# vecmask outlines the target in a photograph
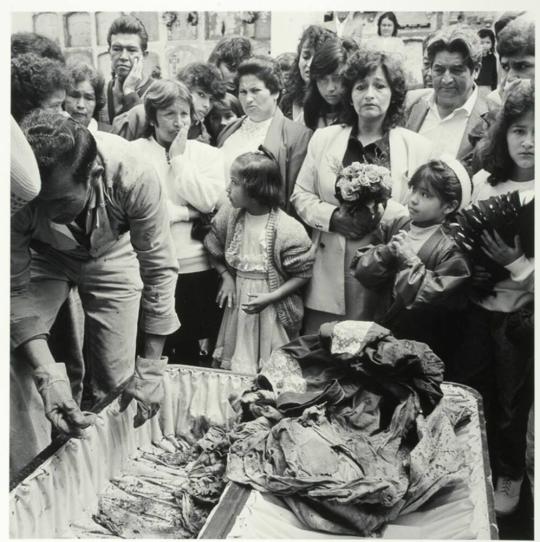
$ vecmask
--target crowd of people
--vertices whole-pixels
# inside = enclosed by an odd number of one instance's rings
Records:
[[[256,375],[273,351],[301,334],[318,333],[322,323],[344,320],[376,321],[398,337],[425,342],[445,363],[447,379],[476,388],[483,398],[492,468],[496,477],[495,509],[506,516],[516,510],[526,469],[532,486],[531,432],[533,425],[533,304],[534,258],[524,252],[519,235],[510,243],[495,232],[482,234],[484,256],[505,270],[504,279],[473,263],[454,240],[452,229],[457,213],[489,198],[518,190],[523,204],[534,198],[534,108],[535,26],[526,12],[505,12],[491,29],[476,30],[461,24],[441,27],[424,40],[425,89],[409,89],[396,14],[385,12],[378,20],[378,38],[364,41],[312,24],[300,36],[296,53],[276,59],[254,53],[249,38],[223,37],[206,61],[184,65],[174,79],[143,75],[149,39],[141,20],[125,14],[113,21],[107,35],[112,71],[111,79],[80,59],[67,62],[57,44],[40,35],[22,32],[11,35],[11,168],[11,472],[16,472],[50,441],[51,430],[79,436],[96,420],[87,410],[122,385],[121,408],[136,400],[135,426],[157,413],[164,392],[161,378],[167,363],[189,363]]]

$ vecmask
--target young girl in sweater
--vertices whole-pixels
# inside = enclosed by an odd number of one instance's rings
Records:
[[[179,272],[175,295],[176,311],[181,323],[180,329],[167,338],[164,352],[172,362],[198,364],[200,360],[200,340],[207,339],[214,345],[220,322],[220,312],[214,301],[219,285],[219,275],[212,267],[202,241],[192,234],[194,222],[202,215],[215,210],[219,200],[225,197],[225,168],[221,151],[201,142],[187,139],[193,113],[193,105],[190,92],[184,84],[176,81],[161,79],[154,82],[144,95],[144,103],[146,122],[146,137],[131,142],[141,156],[153,165],[158,173],[166,197],[171,231],[179,267]]]
[[[303,304],[299,291],[310,278],[314,259],[311,241],[302,225],[279,208],[281,188],[282,184],[278,164],[266,150],[241,154],[231,165],[230,183],[227,192],[230,204],[225,203],[214,217],[211,230],[205,238],[205,246],[214,259],[216,268],[223,278],[216,302],[225,309],[214,355],[215,360],[221,368],[251,374],[257,373],[273,350],[298,335],[303,315]]]
[[[531,319],[534,296],[534,258],[527,258],[522,247],[526,247],[527,239],[516,236],[512,247],[495,232],[491,235],[483,232],[484,252],[492,260],[508,271],[508,277],[495,283],[489,296],[480,288],[485,269],[473,269],[473,283],[478,285],[471,293],[471,302],[461,343],[462,349],[455,360],[460,364],[459,381],[476,388],[483,396],[487,423],[489,447],[497,480],[495,494],[495,510],[498,515],[509,515],[518,506],[525,465],[526,429],[528,412],[532,403],[533,333],[529,333],[530,340],[524,339],[518,328],[524,328],[523,322]],[[473,178],[473,203],[518,190],[523,204],[534,197],[534,88],[529,81],[522,80],[510,91],[496,120],[486,137],[487,143],[481,156],[483,168]],[[533,234],[531,226],[529,245]]]
[[[409,181],[412,190],[408,203],[410,222],[404,226],[402,220],[397,219],[380,226],[378,233],[380,244],[359,249],[352,263],[356,278],[367,288],[392,289],[393,303],[379,322],[391,330],[396,337],[402,339],[411,339],[427,343],[437,355],[445,361],[450,357],[457,315],[463,307],[465,299],[461,291],[470,275],[468,263],[449,233],[447,226],[450,217],[460,208],[470,202],[471,182],[463,166],[451,157],[430,161],[418,168]]]

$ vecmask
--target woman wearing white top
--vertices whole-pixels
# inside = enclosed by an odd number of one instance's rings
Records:
[[[336,200],[336,165],[347,165],[355,161],[382,164],[390,170],[392,181],[391,197],[382,216],[382,222],[408,214],[402,204],[406,203],[409,194],[408,179],[416,169],[431,157],[432,151],[430,143],[420,135],[396,126],[400,118],[406,90],[404,74],[400,64],[382,53],[359,50],[348,59],[343,75],[344,92],[343,97],[345,124],[331,126],[317,130],[313,136],[292,197],[292,202],[300,219],[314,229],[312,240],[317,249],[313,275],[306,292],[304,330],[309,333],[316,332],[321,324],[328,321],[348,319],[373,320],[376,315],[374,311],[380,303],[369,300],[348,270],[357,247],[371,242],[363,227]]]
[[[285,203],[285,210],[289,212],[291,208],[289,200],[307,149],[307,145],[311,136],[311,130],[286,118],[276,105],[282,88],[281,76],[279,66],[272,58],[263,56],[254,56],[240,64],[238,68],[239,82],[239,99],[247,116],[228,125],[219,135],[217,144],[224,152],[227,171],[234,160],[240,155],[246,152],[255,152],[262,143],[274,156],[279,166],[283,184],[282,199]]]
[[[181,323],[181,328],[167,339],[165,350],[171,361],[197,363],[199,356],[199,340],[204,339],[215,340],[220,322],[220,313],[215,301],[219,283],[219,275],[211,266],[201,238],[193,234],[194,221],[215,210],[219,200],[225,195],[225,171],[221,151],[199,141],[186,139],[193,113],[193,107],[190,92],[183,83],[167,80],[156,80],[144,95],[144,105],[147,125],[145,137],[131,142],[146,159],[153,164],[159,175],[167,200],[171,231],[179,266],[179,275],[176,290],[176,310]]]

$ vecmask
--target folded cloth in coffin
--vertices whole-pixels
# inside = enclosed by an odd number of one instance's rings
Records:
[[[224,423],[234,415],[227,399],[232,394],[239,394],[251,385],[252,377],[224,371],[170,365],[167,370],[165,381],[165,398],[160,414],[136,430],[132,427],[135,405],[120,414],[116,399],[100,412],[97,424],[87,431],[87,437],[82,440],[70,439],[48,457],[46,452],[36,459],[34,467],[10,492],[10,538],[70,538],[78,535],[77,525],[87,524],[97,508],[99,496],[113,478],[121,475],[129,459],[152,447],[152,442],[159,442],[166,436],[185,433],[196,418],[204,414],[211,422]],[[429,538],[443,538],[454,535],[475,538],[496,538],[497,533],[494,521],[492,487],[487,455],[482,412],[473,393],[461,387],[444,385],[445,394],[450,391],[476,405],[471,422],[461,430],[460,437],[470,458],[471,470],[470,483],[435,498],[425,512],[419,511],[399,518],[385,528],[383,536],[393,538],[409,538],[419,531]],[[304,528],[279,500],[230,483],[200,533],[199,538],[333,538],[327,533],[312,533]],[[262,521],[265,517],[274,518],[269,524]],[[93,537],[107,537],[103,531]]]

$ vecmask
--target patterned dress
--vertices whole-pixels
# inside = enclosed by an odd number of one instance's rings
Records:
[[[236,272],[236,305],[230,308],[226,306],[213,357],[222,368],[242,373],[256,374],[264,361],[268,359],[273,350],[289,342],[289,338],[277,315],[274,305],[269,305],[257,314],[248,314],[242,310],[242,306],[251,300],[250,295],[265,293],[269,293],[267,274],[268,268],[266,244],[266,231],[269,214],[255,216],[246,212],[242,218],[238,220],[231,243],[225,254],[226,261]]]

